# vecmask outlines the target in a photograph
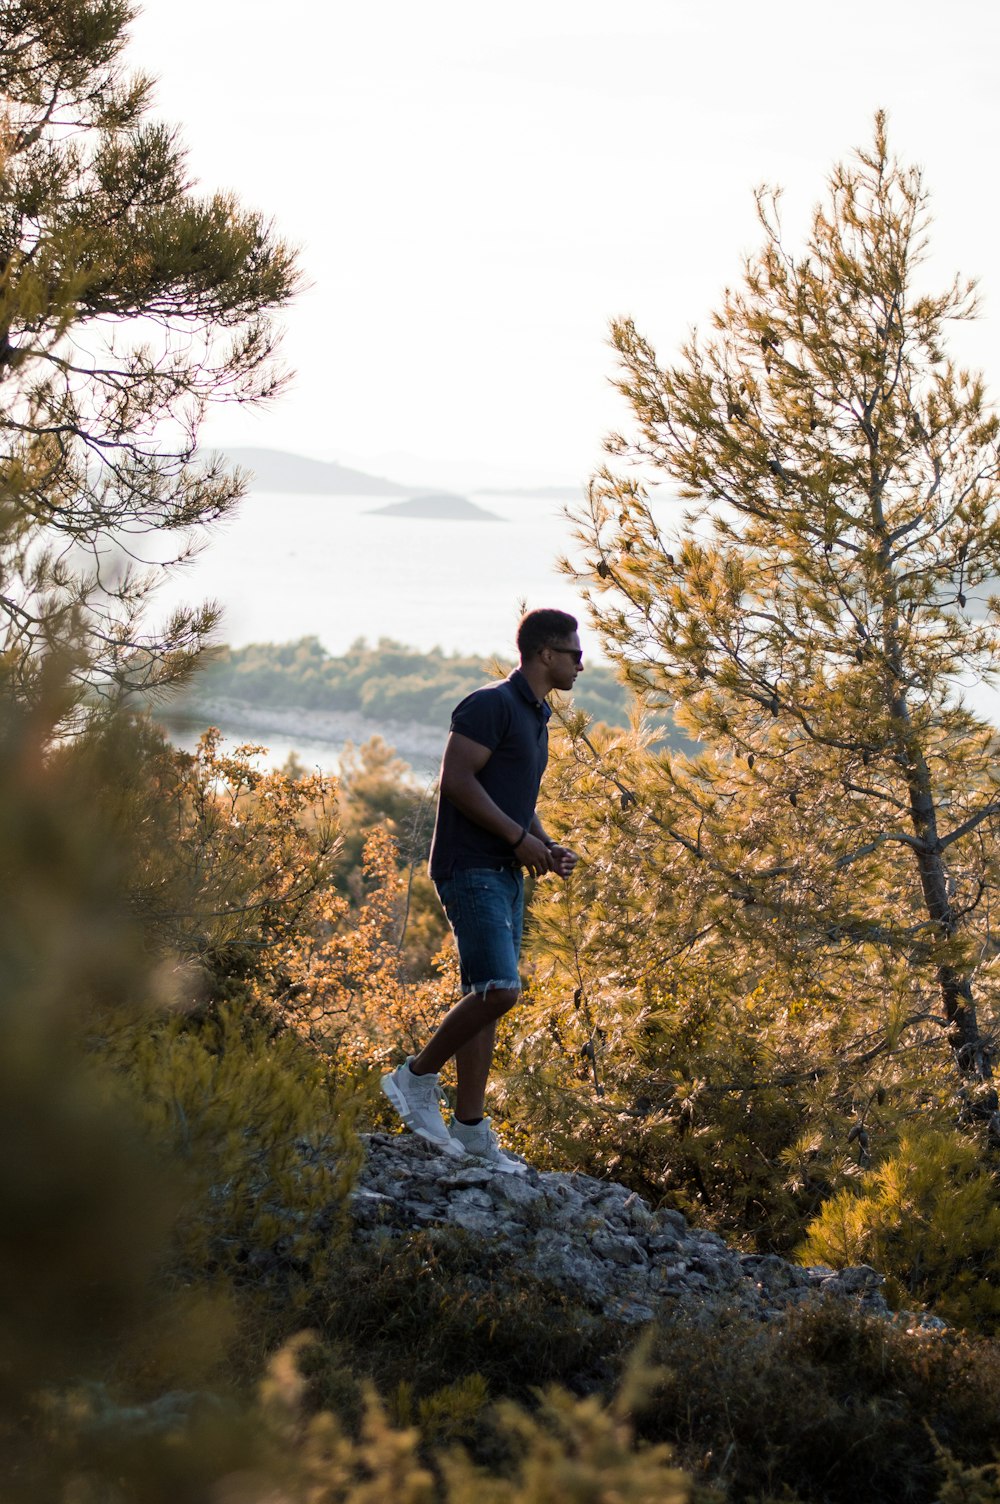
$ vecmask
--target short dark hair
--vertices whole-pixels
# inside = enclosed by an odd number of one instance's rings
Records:
[[[545,647],[575,632],[578,627],[577,619],[570,614],[559,609],[543,609],[530,610],[523,616],[518,626],[516,637],[516,643],[522,659],[534,657]]]

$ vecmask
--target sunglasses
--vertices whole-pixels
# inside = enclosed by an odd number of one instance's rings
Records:
[[[549,650],[568,655],[572,657],[579,667],[583,661],[583,651],[580,649],[574,649],[555,646],[548,643]]]

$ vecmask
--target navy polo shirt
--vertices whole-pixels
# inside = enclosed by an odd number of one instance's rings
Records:
[[[530,826],[548,756],[548,721],[552,711],[547,703],[538,699],[522,672],[516,668],[507,679],[485,686],[466,697],[453,712],[450,729],[489,749],[491,755],[476,777],[497,806],[520,826]],[[430,876],[436,881],[445,880],[455,868],[494,866],[515,861],[510,845],[467,818],[444,794],[439,794],[436,820],[430,855]]]

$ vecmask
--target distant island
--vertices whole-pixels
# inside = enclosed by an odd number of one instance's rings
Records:
[[[423,495],[416,495],[417,486],[403,484],[331,461],[322,461],[292,452],[262,447],[237,446],[223,450],[227,458],[250,473],[250,490],[258,492],[355,497],[368,496],[407,499],[424,501]],[[584,490],[583,485],[502,487],[471,487],[473,495],[489,495],[570,501],[579,499]],[[484,508],[477,515],[486,515]]]
[[[316,495],[384,496],[403,497],[412,495],[413,488],[332,462],[324,462],[289,452],[262,448],[229,448],[225,452],[229,459],[252,473],[251,490]]]
[[[407,500],[393,503],[373,509],[368,515],[428,518],[454,520],[502,520],[499,516],[462,496],[450,493],[427,493]]]

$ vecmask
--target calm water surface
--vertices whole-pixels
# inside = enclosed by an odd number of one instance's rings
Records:
[[[416,647],[483,653],[510,652],[522,597],[530,608],[548,604],[572,611],[582,622],[585,613],[578,588],[556,569],[559,554],[576,551],[570,525],[552,499],[476,497],[477,503],[498,514],[499,520],[452,521],[376,515],[377,499],[255,493],[244,500],[237,516],[218,527],[199,559],[175,575],[158,594],[159,609],[213,598],[224,607],[221,638],[237,647],[255,641],[283,642],[314,634],[334,654],[345,651],[356,638],[388,636]],[[592,655],[597,649],[583,627],[584,646]]]

